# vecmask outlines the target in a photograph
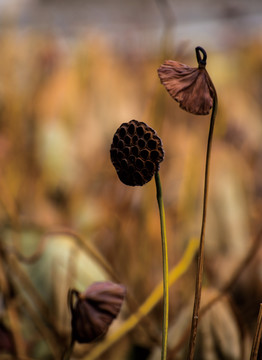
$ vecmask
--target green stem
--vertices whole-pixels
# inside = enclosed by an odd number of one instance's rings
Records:
[[[168,261],[167,242],[166,231],[165,214],[163,201],[161,184],[160,179],[158,171],[155,175],[156,191],[160,217],[161,232],[162,248],[163,272],[163,312],[162,335],[162,345],[161,360],[166,360],[167,356],[167,351],[168,329],[168,318],[169,298],[168,275]]]
[[[192,320],[190,337],[189,348],[188,360],[193,360],[194,356],[197,332],[199,312],[201,298],[202,282],[203,274],[204,252],[204,242],[205,236],[206,218],[207,204],[209,183],[209,179],[210,159],[212,144],[214,126],[217,110],[217,95],[215,94],[213,101],[213,105],[211,117],[210,121],[210,125],[208,138],[206,155],[205,178],[204,184],[203,207],[202,220],[200,240],[198,255],[198,261],[196,279],[195,295],[193,313]]]

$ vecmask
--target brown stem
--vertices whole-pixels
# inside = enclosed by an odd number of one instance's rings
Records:
[[[198,261],[196,279],[195,295],[193,313],[192,320],[190,337],[189,348],[188,360],[193,360],[194,356],[199,315],[199,311],[201,298],[201,294],[203,273],[204,253],[204,241],[205,237],[206,217],[207,206],[208,190],[209,180],[210,158],[212,145],[213,133],[217,108],[217,98],[216,93],[213,100],[213,105],[210,123],[210,125],[207,146],[206,156],[205,177],[204,188],[203,205],[202,222],[200,240],[198,255]]]

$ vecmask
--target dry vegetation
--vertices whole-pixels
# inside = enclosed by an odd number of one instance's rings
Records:
[[[161,279],[161,249],[159,221],[153,181],[141,188],[126,187],[120,182],[110,161],[109,150],[114,132],[121,123],[134,119],[144,121],[154,128],[162,139],[166,157],[160,168],[166,211],[170,269],[180,260],[191,238],[199,237],[203,188],[203,174],[209,117],[188,115],[176,105],[160,85],[156,70],[163,59],[160,54],[147,56],[130,52],[128,56],[115,50],[100,36],[86,40],[82,38],[66,46],[51,36],[23,35],[8,31],[0,36],[0,224],[1,244],[0,283],[1,287],[0,304],[1,322],[14,334],[15,358],[48,359],[57,358],[70,331],[70,319],[67,307],[67,291],[69,287],[78,287],[82,292],[91,282],[113,278],[86,244],[92,244],[110,265],[119,281],[126,285],[130,298],[110,331],[114,333],[131,313],[146,299]],[[262,47],[261,38],[223,53],[209,53],[207,68],[218,91],[219,107],[213,148],[207,223],[205,273],[203,300],[204,305],[222,291],[239,266],[244,270],[240,277],[226,289],[227,294],[207,311],[201,322],[198,345],[198,359],[246,359],[250,352],[259,306],[262,299],[262,251],[260,238],[247,266],[240,266],[261,230],[262,196]],[[159,303],[143,322],[107,350],[99,359],[157,359],[161,332],[162,307]],[[170,289],[170,359],[182,359],[183,355],[174,348],[182,340],[182,349],[187,346],[187,338],[184,334],[191,315],[195,276],[195,263]],[[194,45],[176,55],[176,60],[194,65]],[[90,352],[97,344],[76,347],[76,355],[87,358]],[[22,259],[18,252],[29,258]]]

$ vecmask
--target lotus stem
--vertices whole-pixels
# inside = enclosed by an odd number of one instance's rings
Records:
[[[162,335],[162,345],[161,360],[166,360],[167,356],[167,352],[168,330],[168,322],[169,300],[169,291],[168,268],[168,257],[167,244],[166,229],[165,214],[163,200],[162,195],[162,191],[159,173],[157,172],[155,175],[156,191],[160,217],[161,234],[162,246],[162,252],[163,274],[163,312]]]
[[[207,207],[208,193],[209,183],[210,161],[212,144],[213,134],[214,127],[217,110],[217,97],[216,92],[213,101],[212,113],[211,115],[209,133],[208,138],[206,155],[205,176],[204,185],[203,206],[202,221],[200,239],[198,254],[198,259],[196,279],[195,294],[194,304],[190,336],[188,360],[193,360],[195,351],[196,338],[197,332],[199,313],[201,297],[202,283],[203,275],[204,253],[204,242],[205,238],[206,218]]]

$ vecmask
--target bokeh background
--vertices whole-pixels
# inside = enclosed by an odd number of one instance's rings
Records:
[[[109,332],[114,333],[150,294],[162,278],[160,228],[154,180],[140,188],[127,187],[120,182],[110,161],[109,151],[114,132],[121,123],[134,119],[145,122],[156,130],[164,143],[165,157],[160,170],[166,212],[170,269],[178,263],[191,239],[200,237],[205,155],[210,116],[195,116],[182,111],[161,85],[156,70],[165,59],[173,59],[196,67],[195,46],[202,46],[208,52],[207,69],[217,89],[219,105],[216,123],[211,163],[210,192],[208,207],[203,305],[219,294],[224,294],[201,320],[196,359],[245,359],[249,356],[262,294],[262,252],[261,248],[262,174],[262,1],[154,0],[134,1],[52,0],[0,0],[0,237],[1,243],[0,286],[0,358],[43,359],[58,359],[70,336],[70,315],[67,306],[67,290],[72,287],[82,291],[93,282],[108,279],[125,283],[129,299]],[[162,307],[160,300],[144,321],[96,358],[102,359],[159,359]],[[184,359],[188,341],[185,331],[191,317],[196,265],[195,259],[186,272],[170,289],[170,326],[169,347],[170,359]],[[74,357],[89,359],[97,344],[76,346]],[[225,289],[238,268],[243,272]],[[113,272],[105,265],[106,260]]]

